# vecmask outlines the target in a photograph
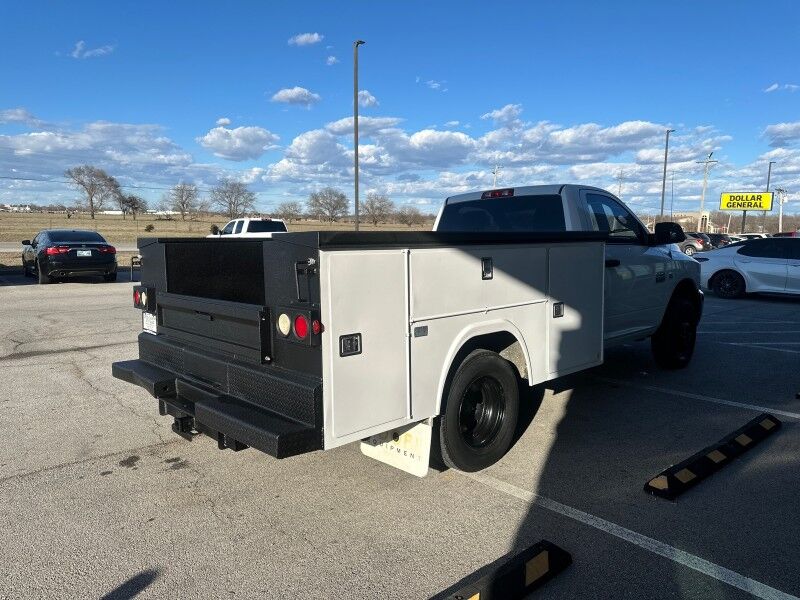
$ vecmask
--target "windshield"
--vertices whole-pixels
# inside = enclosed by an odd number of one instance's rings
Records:
[[[525,196],[457,202],[447,204],[442,213],[437,229],[439,231],[526,232],[550,232],[566,230],[562,198],[558,195],[531,195]]]
[[[59,231],[58,230],[48,232],[48,238],[54,242],[105,242],[106,240],[98,233],[90,231]]]
[[[279,221],[265,220],[260,220],[256,221],[250,221],[247,229],[247,233],[281,232],[286,232],[287,230],[285,224]]]

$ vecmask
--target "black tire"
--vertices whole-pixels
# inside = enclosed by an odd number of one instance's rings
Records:
[[[698,320],[697,308],[693,302],[685,297],[678,296],[670,301],[659,329],[651,336],[651,348],[657,364],[663,368],[672,369],[680,369],[686,367],[692,358],[696,342],[696,335]]]
[[[38,283],[41,284],[49,284],[51,281],[51,279],[45,271],[41,267],[41,263],[37,263]]]
[[[718,297],[730,299],[739,298],[743,297],[746,291],[746,283],[742,276],[737,272],[730,270],[723,270],[713,276],[711,284],[711,288]]]
[[[115,270],[115,272],[104,275],[103,278],[105,282],[115,282],[117,279],[117,273]]]
[[[29,267],[23,262],[23,269],[24,277],[32,277],[32,273]]]
[[[692,256],[696,253],[696,249],[692,246],[691,245],[687,245],[684,249],[684,253],[688,256]]]
[[[519,395],[516,372],[510,363],[494,352],[486,350],[475,350],[466,357],[459,367],[450,385],[443,412],[439,420],[439,437],[441,457],[446,466],[466,472],[479,471],[493,464],[505,455],[514,441],[519,409]]]

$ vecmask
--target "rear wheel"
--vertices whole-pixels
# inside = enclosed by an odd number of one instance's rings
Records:
[[[688,256],[693,256],[696,252],[695,248],[691,245],[687,245],[684,250],[684,253]]]
[[[745,293],[746,289],[746,284],[743,278],[739,273],[729,270],[718,272],[712,279],[711,288],[717,296],[730,299],[742,297]]]
[[[495,463],[508,451],[514,439],[519,409],[519,396],[516,373],[510,363],[494,352],[486,350],[476,350],[467,356],[458,369],[451,383],[443,413],[439,420],[439,437],[442,459],[447,466],[466,472],[479,471]]]
[[[651,338],[651,348],[656,362],[662,367],[670,369],[678,369],[686,367],[691,360],[695,348],[698,317],[697,309],[693,302],[685,297],[678,297],[671,300],[660,326]]]
[[[104,281],[109,282],[113,282],[117,280],[117,273],[115,270],[115,272],[107,274],[103,276]]]
[[[51,279],[47,273],[43,270],[40,262],[37,262],[38,284],[49,284],[51,281]]]

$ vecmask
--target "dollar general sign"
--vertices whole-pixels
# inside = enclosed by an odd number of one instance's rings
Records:
[[[720,203],[720,210],[755,210],[768,211],[772,210],[773,196],[773,192],[730,192],[721,194]]]

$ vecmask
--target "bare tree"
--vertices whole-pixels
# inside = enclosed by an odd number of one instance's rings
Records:
[[[396,216],[399,222],[410,227],[422,223],[424,219],[423,215],[416,207],[408,205],[403,206],[397,211]]]
[[[119,185],[115,178],[109,175],[103,170],[90,165],[83,165],[65,170],[65,176],[85,194],[84,204],[94,220],[95,213],[100,210],[107,200],[118,198],[121,194]]]
[[[124,196],[125,200],[125,204],[127,209],[132,215],[133,219],[136,220],[136,215],[139,213],[144,213],[147,209],[147,202],[142,198],[138,196],[134,195],[128,195]]]
[[[348,201],[346,196],[341,191],[328,187],[316,192],[312,193],[307,200],[308,213],[320,220],[324,219],[332,222],[346,215],[348,210]]]
[[[303,207],[299,202],[293,201],[281,203],[276,209],[275,214],[280,218],[288,222],[299,219],[303,213]]]
[[[211,194],[211,201],[214,205],[219,207],[230,219],[237,218],[255,210],[255,194],[247,189],[246,184],[229,179],[223,179],[218,186],[212,189]]]
[[[390,217],[394,210],[394,204],[387,196],[374,193],[367,194],[366,199],[361,206],[362,211],[368,220],[372,221],[373,225],[377,225],[379,221],[385,221]]]
[[[170,192],[171,209],[181,214],[182,220],[185,220],[187,215],[196,210],[198,202],[198,192],[197,187],[193,184],[188,184],[182,182],[172,188]]]

